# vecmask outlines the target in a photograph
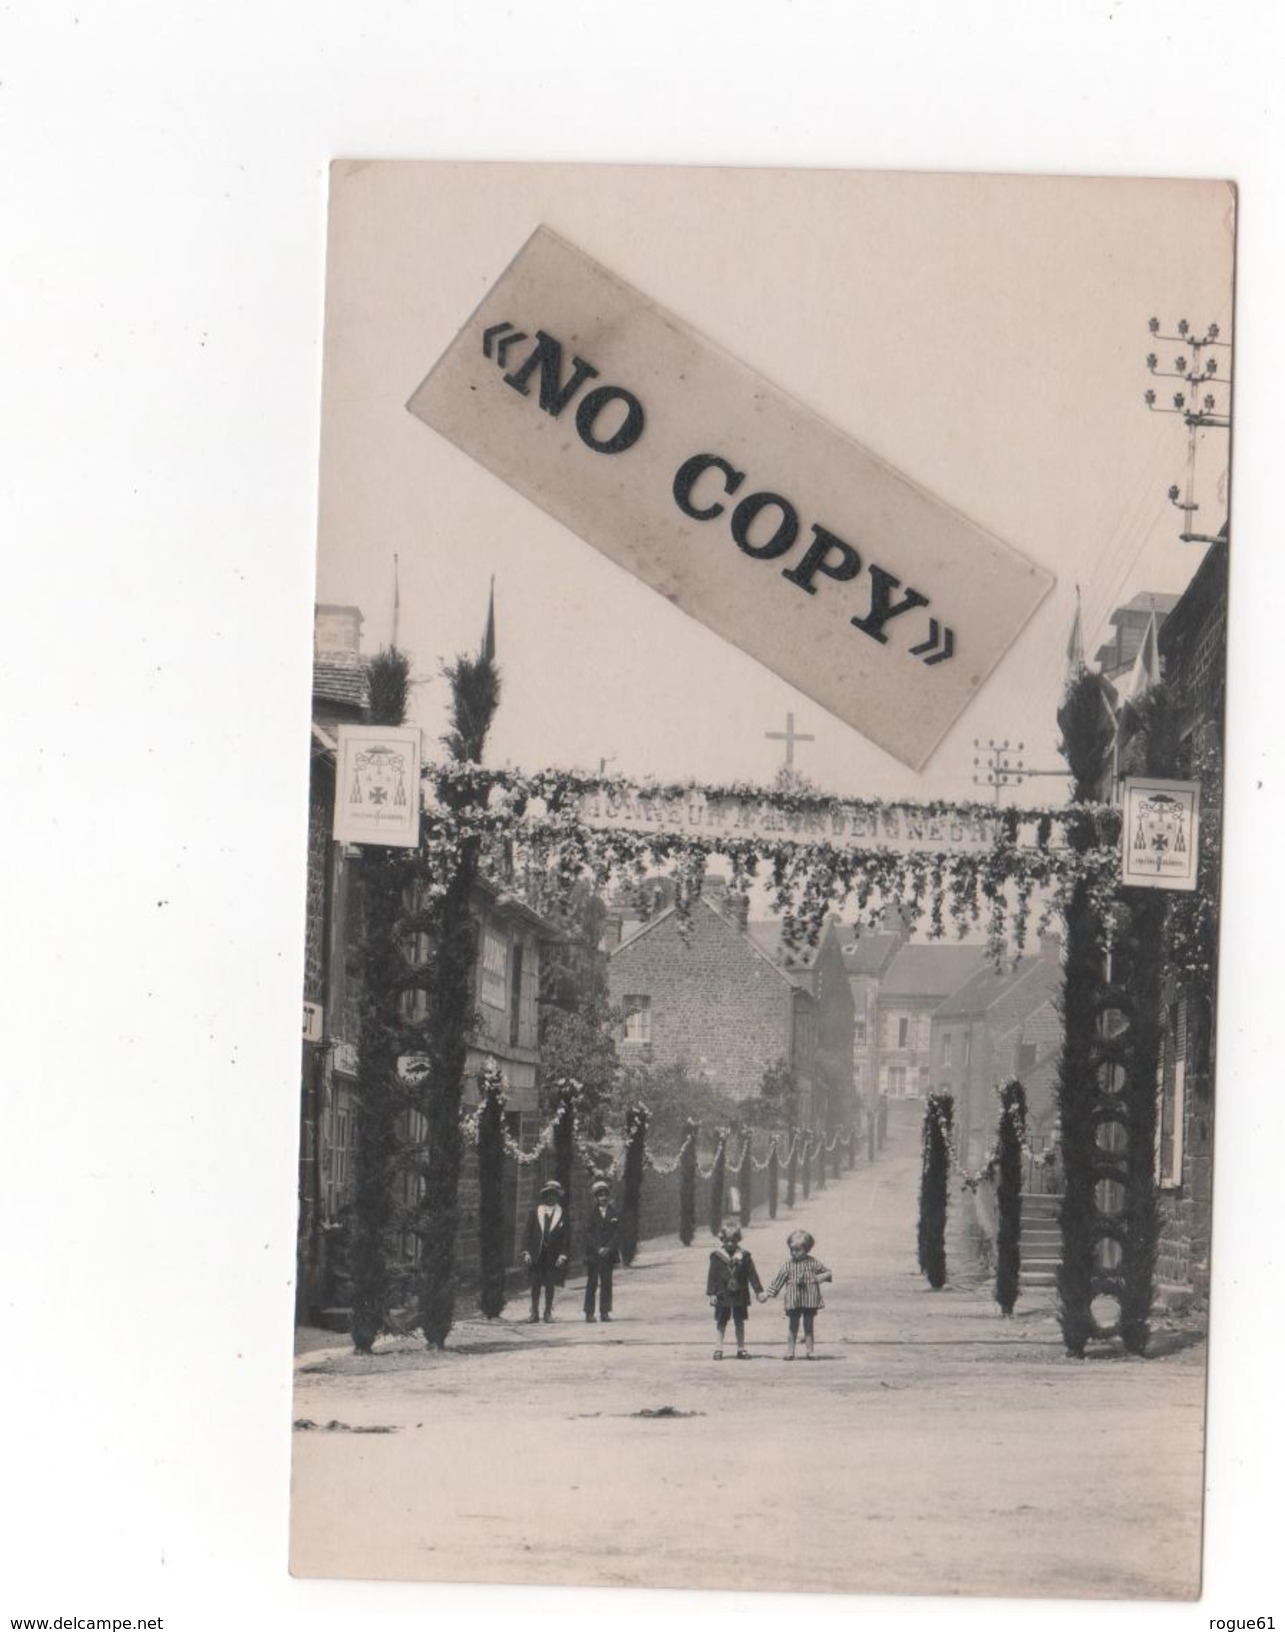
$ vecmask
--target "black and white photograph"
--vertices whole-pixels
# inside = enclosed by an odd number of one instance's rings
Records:
[[[13,0],[0,9],[0,198],[6,229],[0,488],[5,590],[4,1097],[0,1624],[59,1632],[321,1632],[389,1623],[560,1631],[972,1624],[1242,1632],[1275,1625],[1279,1596],[1281,1099],[1275,1049],[1281,898],[1279,420],[1285,357],[1280,24],[1267,7],[1175,0],[1032,8],[1014,0],[710,0],[674,6],[300,0]]]
[[[291,1568],[306,1576],[880,1594],[1187,1600],[1199,1595],[1214,1143],[1236,190],[1229,182],[338,161],[331,173],[311,755],[300,1144]],[[399,829],[409,762],[419,765],[420,831]],[[802,1522],[780,1545],[783,1496]],[[1086,1468],[1113,1470],[1086,1503]],[[417,1479],[426,1455],[451,1478]]]

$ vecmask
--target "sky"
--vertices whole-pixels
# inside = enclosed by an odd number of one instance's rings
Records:
[[[691,168],[366,164],[332,170],[317,600],[362,607],[368,653],[392,638],[394,556],[400,593],[399,642],[413,657],[414,709],[430,757],[443,726],[442,661],[479,643],[493,576],[503,696],[486,753],[490,763],[596,769],[638,778],[770,781],[781,763],[787,714],[814,740],[797,745],[795,767],[828,792],[867,796],[979,798],[976,741],[1021,742],[1027,768],[1060,771],[1054,720],[1078,589],[1088,656],[1108,636],[1110,612],[1139,591],[1181,592],[1204,550],[1178,541],[1183,519],[1165,495],[1185,473],[1186,432],[1180,418],[1146,409],[1148,385],[1167,403],[1175,382],[1151,380],[1146,355],[1173,356],[1147,329],[1154,314],[1169,335],[1180,318],[1231,340],[1233,194],[1226,184]],[[938,496],[1056,574],[1056,586],[920,774],[916,773],[646,587],[407,413],[403,404],[532,229],[545,223]],[[1199,452],[1199,530],[1216,531],[1224,516],[1226,432],[1212,431]],[[1049,775],[1025,783],[1024,803],[1061,802],[1065,781]]]

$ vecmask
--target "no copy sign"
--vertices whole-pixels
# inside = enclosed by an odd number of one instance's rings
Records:
[[[500,277],[407,405],[410,411],[601,551],[913,768],[920,768],[1052,586],[1052,576],[956,512],[548,230],[541,227]]]

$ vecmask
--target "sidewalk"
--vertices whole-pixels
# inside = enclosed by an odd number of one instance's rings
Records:
[[[633,1267],[618,1273],[616,1316],[608,1327],[583,1321],[578,1281],[560,1293],[553,1325],[525,1326],[521,1301],[497,1321],[463,1320],[442,1355],[413,1340],[386,1340],[370,1358],[335,1349],[300,1360],[294,1416],[321,1426],[295,1433],[295,1573],[428,1579],[1054,1596],[1191,1596],[1198,1588],[1204,1345],[1185,1347],[1144,1363],[1115,1353],[1084,1362],[1066,1360],[1047,1291],[1005,1321],[962,1255],[965,1198],[952,1196],[948,1287],[932,1293],[914,1263],[919,1130],[903,1125],[873,1167],[863,1163],[773,1222],[757,1217],[745,1236],[766,1281],[784,1258],[787,1231],[803,1223],[836,1277],[818,1321],[817,1364],[781,1365],[786,1325],[779,1301],[751,1308],[748,1362],[712,1362],[714,1323],[703,1293],[709,1237],[686,1249],[673,1237],[644,1243]],[[525,1479],[534,1469],[555,1502],[533,1502]]]

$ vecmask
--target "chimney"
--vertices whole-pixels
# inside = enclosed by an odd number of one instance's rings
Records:
[[[723,912],[741,933],[747,933],[750,902],[748,894],[737,892],[727,892]]]

